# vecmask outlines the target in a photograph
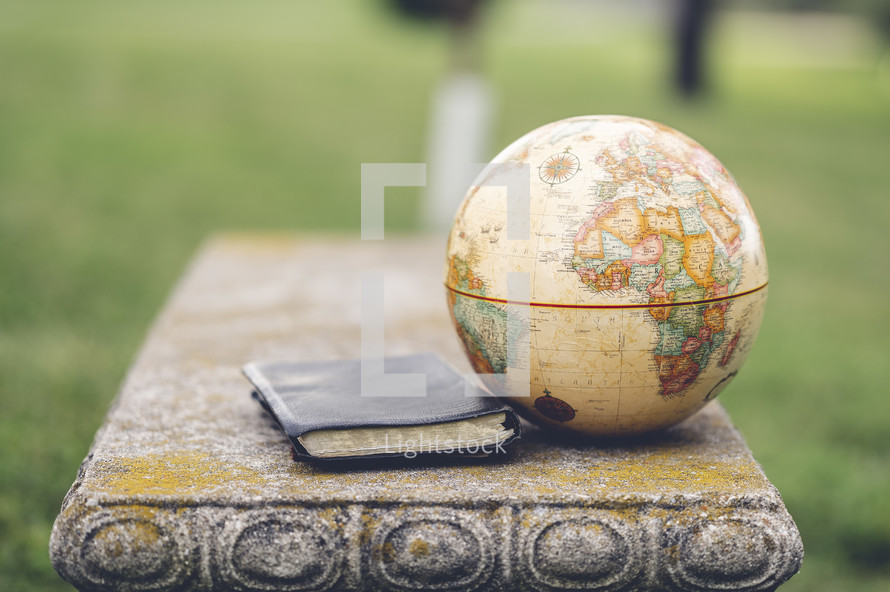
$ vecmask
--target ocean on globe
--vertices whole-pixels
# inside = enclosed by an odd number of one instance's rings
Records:
[[[685,419],[714,398],[737,373],[751,349],[763,316],[767,292],[768,269],[761,233],[749,203],[726,168],[702,146],[680,132],[656,122],[624,116],[583,116],[558,121],[531,131],[503,150],[473,183],[458,211],[448,239],[445,281],[452,320],[472,366],[489,389],[536,423],[596,437],[631,435],[662,429]],[[528,231],[516,238],[508,233],[508,183],[497,180],[507,171],[529,176]],[[508,277],[526,278],[528,296],[520,303],[508,289]]]

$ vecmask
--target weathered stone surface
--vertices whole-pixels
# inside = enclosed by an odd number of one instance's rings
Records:
[[[448,319],[441,280],[442,245],[412,240],[360,241],[228,238],[212,241],[197,259],[154,326],[71,489],[53,530],[49,551],[58,573],[82,590],[677,590],[772,590],[797,571],[803,554],[794,520],[717,403],[658,437],[617,445],[572,445],[530,428],[507,459],[462,461],[445,459],[369,469],[353,465],[340,470],[292,462],[286,439],[253,401],[238,368],[253,359],[327,359],[360,356],[360,272],[385,271],[387,354],[437,351],[461,369],[468,370]]]

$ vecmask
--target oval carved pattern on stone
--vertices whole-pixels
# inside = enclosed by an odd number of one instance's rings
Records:
[[[608,591],[618,590],[630,584],[636,573],[633,550],[625,535],[606,522],[593,519],[573,518],[548,523],[531,536],[528,551],[531,571],[538,583],[547,589],[562,590],[585,590]]]
[[[489,537],[467,521],[443,516],[432,515],[410,518],[382,531],[376,538],[373,548],[373,566],[388,584],[398,589],[430,590],[469,589],[482,585],[490,576],[493,560],[492,546]]]
[[[227,532],[223,536],[227,548],[220,569],[222,578],[230,588],[238,590],[303,592],[327,590],[339,579],[342,561],[342,543],[331,528],[311,512],[289,512],[285,510],[267,510],[236,515],[227,525]]]
[[[784,573],[789,570],[796,571],[801,552],[785,548],[784,538],[775,530],[777,526],[764,514],[755,514],[751,516],[736,516],[725,520],[702,522],[675,537],[677,556],[676,562],[668,562],[668,570],[675,583],[682,589],[697,592],[707,590],[732,590],[750,592],[762,590],[771,590],[790,575]]]
[[[111,510],[98,512],[87,519],[89,524],[81,551],[83,574],[96,588],[114,590],[123,588],[142,591],[175,589],[188,577],[190,563],[186,557],[190,551],[185,535],[175,532],[167,512],[153,508],[133,508],[119,507]]]

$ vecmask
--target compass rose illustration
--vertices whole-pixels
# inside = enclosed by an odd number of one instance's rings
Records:
[[[536,399],[534,405],[537,411],[546,417],[561,422],[566,422],[575,418],[575,411],[569,404],[562,400],[552,396],[550,390],[546,388],[543,391],[544,395]]]
[[[552,186],[569,180],[577,173],[580,168],[580,162],[577,156],[571,153],[569,147],[563,152],[555,154],[547,158],[539,168],[539,175],[542,180]]]

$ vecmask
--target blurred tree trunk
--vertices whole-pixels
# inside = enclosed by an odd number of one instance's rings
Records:
[[[703,48],[708,24],[713,8],[713,0],[678,0],[677,11],[676,32],[677,56],[675,82],[679,91],[685,96],[690,97],[701,94],[705,86]]]

